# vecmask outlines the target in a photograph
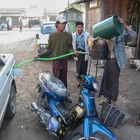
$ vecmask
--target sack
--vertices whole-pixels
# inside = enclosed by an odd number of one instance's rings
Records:
[[[130,47],[136,47],[137,43],[135,39],[134,41],[131,41],[127,42],[127,45]]]
[[[102,123],[107,125],[113,127],[117,128],[121,126],[123,122],[125,115],[124,113],[123,113],[117,108],[107,103],[103,103],[101,112],[100,116],[100,120]]]
[[[127,44],[125,45],[128,45],[130,47],[136,47],[137,43],[137,37],[132,37],[134,38],[128,38]]]
[[[107,40],[101,39],[98,39],[94,40],[94,45],[90,48],[89,49],[89,55],[94,59],[99,59],[104,60],[108,59],[108,55],[109,51],[108,45],[106,41]]]

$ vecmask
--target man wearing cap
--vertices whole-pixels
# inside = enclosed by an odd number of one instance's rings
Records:
[[[57,57],[62,55],[67,54],[73,49],[72,44],[72,35],[69,33],[65,31],[66,23],[67,23],[65,19],[61,16],[60,15],[56,17],[56,21],[55,25],[56,27],[56,32],[50,34],[49,38],[48,43],[47,51],[44,53],[39,55],[39,57]],[[68,61],[68,57],[64,57],[66,58],[56,59],[58,60],[53,60],[53,64],[52,69],[53,75],[61,80],[67,88],[67,75]]]

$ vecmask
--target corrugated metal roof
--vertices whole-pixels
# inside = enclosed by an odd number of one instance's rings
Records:
[[[72,5],[71,5],[68,7],[63,11],[62,11],[58,13],[63,13],[71,9],[73,9],[81,13],[83,13],[83,12]]]

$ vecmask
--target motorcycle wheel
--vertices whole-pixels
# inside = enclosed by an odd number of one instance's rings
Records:
[[[75,128],[69,132],[70,133],[66,136],[65,140],[78,140],[83,137],[81,131],[82,133],[83,128],[83,124],[78,125],[76,128]]]
[[[94,134],[93,137],[97,138],[99,140],[112,140],[112,139],[102,133],[98,132]]]
[[[82,134],[81,133],[78,133],[74,134],[70,140],[80,140],[81,137],[82,139]]]
[[[102,134],[98,133],[94,134],[96,135],[91,136],[88,140],[111,140],[111,139]],[[83,135],[79,133],[76,133],[72,136],[73,137],[68,140],[87,140],[82,136]]]
[[[83,125],[81,124],[75,129],[74,129],[72,133],[69,133],[71,134],[67,136],[66,140],[85,140],[85,139],[82,134],[81,132],[82,132]],[[89,138],[88,140],[112,140],[112,139],[102,133],[98,132],[96,133]]]
[[[78,133],[74,135],[73,136],[70,140],[88,140],[81,135],[83,134]],[[101,140],[95,137],[91,137],[87,139],[90,140]]]

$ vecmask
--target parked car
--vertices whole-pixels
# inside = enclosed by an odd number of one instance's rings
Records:
[[[36,35],[38,49],[38,53],[40,54],[47,49],[47,46],[50,33],[52,33],[56,31],[55,22],[50,22],[42,24],[40,32],[37,34]],[[65,28],[66,31],[71,33],[71,30],[68,24],[66,24],[66,30]]]
[[[13,118],[16,112],[16,91],[17,93],[16,88],[15,77],[14,70],[15,60],[13,55],[11,54],[0,54],[0,128],[3,121],[5,114],[7,118]]]

